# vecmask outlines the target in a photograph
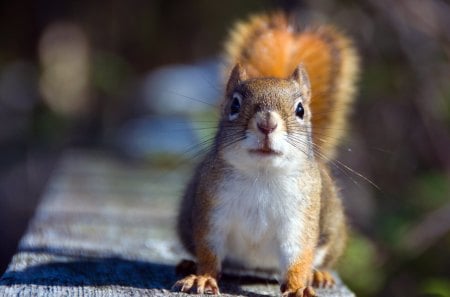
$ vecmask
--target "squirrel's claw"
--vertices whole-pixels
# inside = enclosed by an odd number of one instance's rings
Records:
[[[304,287],[294,290],[287,290],[283,292],[282,293],[282,297],[317,297],[317,296],[313,288],[309,286],[305,287]]]
[[[205,294],[211,294],[218,295],[220,294],[216,279],[210,276],[204,275],[194,275],[192,274],[178,281],[173,285],[172,290],[177,291],[188,293]]]
[[[335,280],[333,276],[330,272],[322,270],[314,270],[316,271],[312,271],[309,279],[308,284],[314,286],[312,287],[321,288],[332,288],[335,284]]]

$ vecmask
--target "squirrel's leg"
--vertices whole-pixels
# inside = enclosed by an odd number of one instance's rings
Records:
[[[217,282],[217,278],[219,274],[220,268],[220,261],[216,255],[208,248],[204,245],[200,245],[197,249],[197,269],[196,274],[192,274],[183,278],[175,283],[173,290],[189,293],[204,294],[219,294],[219,290]]]
[[[279,238],[280,242],[279,251],[281,271],[285,274],[280,289],[283,296],[294,297],[310,297],[315,296],[314,290],[308,283],[313,265],[318,229],[318,215],[314,215],[317,210],[317,205],[312,205],[311,208],[306,209],[304,213],[310,213],[310,216],[305,216],[311,218],[307,226],[303,225],[302,221],[293,216],[292,217],[286,216],[287,219],[281,227],[284,231],[282,237]]]
[[[284,281],[280,288],[283,296],[294,297],[311,297],[316,296],[315,292],[312,287],[309,286],[309,281],[310,273],[312,265],[313,257],[313,248],[308,248],[302,252],[300,256],[287,268],[287,272],[285,274]]]
[[[178,291],[189,293],[204,294],[219,294],[219,288],[217,282],[221,266],[221,259],[208,243],[206,238],[207,238],[210,231],[204,228],[200,228],[199,225],[194,225],[194,232],[193,237],[195,244],[195,255],[197,259],[196,269],[196,273],[187,276],[176,282],[172,289]],[[215,238],[218,240],[223,237],[215,233]],[[206,224],[201,225],[205,226]]]

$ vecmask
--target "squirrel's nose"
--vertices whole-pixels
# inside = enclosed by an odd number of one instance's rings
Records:
[[[257,124],[258,129],[264,134],[267,135],[271,133],[276,129],[278,124],[277,123],[276,121],[272,120],[270,118],[265,121],[259,122]]]
[[[261,111],[256,113],[255,118],[256,127],[260,132],[266,136],[268,136],[268,135],[276,130],[280,121],[280,117],[277,112],[273,111]]]

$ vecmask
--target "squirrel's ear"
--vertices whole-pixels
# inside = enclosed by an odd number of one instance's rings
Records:
[[[238,85],[243,81],[247,79],[247,75],[245,70],[238,62],[233,68],[231,72],[230,77],[227,84],[226,91],[227,94],[230,94],[236,87]]]
[[[294,71],[292,75],[291,74],[291,79],[299,84],[301,91],[305,101],[309,101],[309,100],[311,96],[311,87],[309,78],[305,68],[301,63]]]

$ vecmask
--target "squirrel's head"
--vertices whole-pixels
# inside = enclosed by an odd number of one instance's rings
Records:
[[[248,78],[245,69],[238,64],[233,69],[226,87],[226,94],[222,106],[220,128],[218,138],[219,149],[223,154],[224,159],[232,165],[245,168],[276,167],[282,168],[291,165],[296,166],[303,159],[312,157],[311,126],[311,115],[309,105],[311,94],[311,89],[307,73],[302,65],[296,68],[290,77],[285,79],[273,78]]]

